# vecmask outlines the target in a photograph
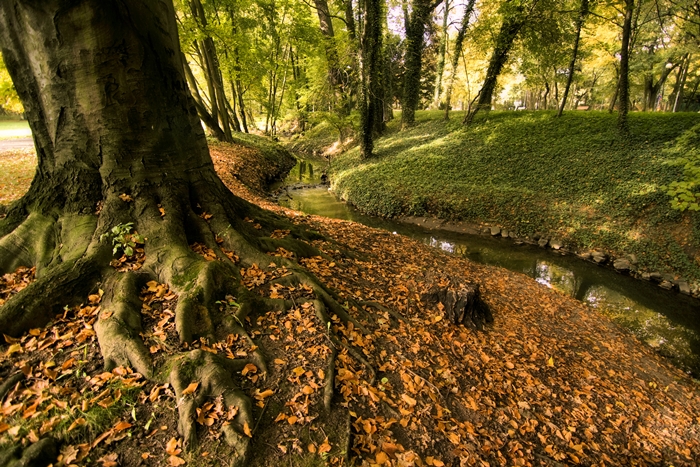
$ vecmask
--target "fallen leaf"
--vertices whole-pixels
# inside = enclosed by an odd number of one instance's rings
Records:
[[[171,456],[175,456],[181,452],[181,449],[179,448],[180,442],[177,438],[174,437],[170,439],[166,445],[166,453],[170,454]]]
[[[245,434],[249,437],[252,437],[252,433],[247,421],[246,421],[243,426],[243,430]]]
[[[402,394],[401,398],[411,407],[414,407],[417,403],[416,399],[415,399],[411,397],[406,394]]]
[[[119,432],[127,429],[133,426],[132,425],[132,424],[128,422],[124,421],[120,421],[120,422],[116,424],[113,428],[114,432]]]
[[[87,423],[85,418],[81,417],[77,419],[69,426],[69,427],[67,431],[69,432],[78,427],[79,426],[85,425]]]
[[[319,454],[323,454],[331,451],[332,448],[328,440],[328,438],[326,438],[323,443],[319,446],[318,451]]]
[[[117,453],[113,453],[105,455],[97,461],[102,463],[103,467],[117,467],[118,465],[117,461],[118,455]]]
[[[174,467],[180,466],[185,464],[186,462],[181,458],[175,455],[171,455],[168,460],[170,465]]]
[[[199,382],[194,382],[190,384],[182,391],[182,395],[189,395],[194,393],[197,389],[199,385]]]

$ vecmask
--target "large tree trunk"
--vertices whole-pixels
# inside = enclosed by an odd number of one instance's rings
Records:
[[[266,253],[282,246],[300,256],[320,254],[314,248],[291,237],[307,235],[292,225],[232,195],[216,175],[195,105],[187,88],[172,2],[151,0],[124,0],[119,2],[47,0],[7,1],[0,3],[0,47],[33,131],[38,159],[37,173],[27,194],[0,217],[0,276],[20,266],[36,267],[36,280],[0,307],[0,332],[13,336],[48,322],[65,305],[84,300],[88,293],[104,290],[100,314],[94,327],[107,370],[122,365],[131,366],[144,376],[172,384],[178,399],[180,432],[189,448],[196,442],[195,408],[205,400],[223,396],[224,405],[239,407],[236,415],[222,428],[226,442],[234,447],[230,465],[245,465],[253,422],[251,402],[232,380],[248,361],[265,372],[266,364],[262,351],[252,349],[245,359],[230,360],[192,347],[196,339],[205,338],[213,345],[231,336],[252,341],[241,324],[250,312],[280,308],[280,304],[264,304],[242,285],[240,267],[271,263]],[[142,338],[140,290],[151,280],[165,285],[178,296],[174,322],[182,347],[173,349],[156,367]],[[291,260],[276,258],[292,275],[283,279],[314,288],[316,316],[330,329],[327,310],[347,321],[352,319],[318,282]],[[113,244],[116,230],[136,245],[116,244],[121,260],[114,259]],[[219,305],[229,295],[237,297],[240,307],[234,312]],[[330,404],[334,372],[329,370],[323,402]],[[218,260],[209,262],[192,248],[193,243],[210,251]],[[284,239],[270,238],[274,229],[286,228],[296,233]],[[196,397],[183,397],[189,384],[200,383]],[[259,223],[255,228],[244,220],[247,216]]]
[[[628,131],[627,115],[629,110],[629,58],[630,38],[632,26],[632,20],[634,9],[634,0],[625,0],[625,7],[620,56],[620,70],[618,90],[619,95],[618,126],[619,130],[625,133]]]
[[[589,11],[589,0],[581,0],[579,14],[576,23],[576,33],[570,65],[562,100],[558,110],[557,117],[561,117],[563,113],[567,100],[571,85],[573,81],[575,70],[575,65],[577,60],[582,28],[586,17]]]

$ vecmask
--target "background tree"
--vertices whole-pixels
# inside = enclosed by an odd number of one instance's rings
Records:
[[[360,110],[360,143],[362,158],[368,158],[372,156],[373,146],[373,138],[383,130],[382,67],[382,2],[378,0],[363,0],[360,5],[363,12],[363,29],[361,41],[361,87]]]
[[[508,58],[511,49],[518,34],[527,21],[529,15],[537,4],[538,0],[523,1],[517,0],[506,0],[501,8],[503,19],[494,47],[484,81],[477,97],[477,104],[465,115],[464,123],[468,125],[472,122],[475,115],[481,110],[491,110],[492,101],[498,78]]]
[[[402,126],[412,125],[415,121],[415,113],[420,100],[421,80],[424,47],[425,45],[424,36],[427,23],[430,19],[433,11],[439,3],[432,0],[412,0],[410,13],[406,5],[405,8],[405,33],[406,37],[405,56],[404,60],[405,64],[403,87],[402,116]]]
[[[575,72],[576,63],[578,56],[582,28],[589,11],[589,0],[581,0],[580,6],[576,20],[576,29],[571,61],[568,68],[566,84],[565,85],[561,102],[556,116],[561,117],[564,111]]]
[[[462,52],[464,40],[466,36],[466,32],[470,22],[471,17],[474,11],[476,0],[469,0],[464,7],[464,13],[462,17],[455,41],[451,64],[451,70],[445,94],[445,110],[444,119],[449,121],[449,113],[451,109],[452,93],[456,76],[458,71],[458,65]]]

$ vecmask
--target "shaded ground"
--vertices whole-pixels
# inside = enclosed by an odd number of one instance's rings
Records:
[[[253,456],[248,465],[398,465],[402,466],[521,465],[697,465],[700,460],[700,388],[689,378],[598,313],[519,274],[459,259],[400,236],[348,222],[312,217],[280,208],[255,194],[260,185],[259,159],[246,149],[211,150],[222,179],[237,193],[328,237],[313,243],[323,254],[299,262],[336,292],[362,327],[333,320],[332,328],[343,338],[335,343],[311,305],[300,305],[287,312],[264,310],[244,325],[254,342],[234,341],[211,347],[203,340],[193,346],[234,359],[242,358],[260,347],[267,354],[268,368],[248,364],[235,378],[255,402],[255,426],[249,426]],[[63,441],[49,461],[57,465],[228,465],[229,458],[219,430],[232,416],[217,398],[206,402],[196,413],[202,447],[193,453],[182,453],[175,412],[177,401],[171,386],[151,384],[127,368],[104,374],[92,325],[100,309],[99,289],[80,307],[69,309],[48,328],[33,330],[18,341],[8,337],[0,349],[0,397],[0,446],[21,448],[53,434]],[[483,331],[449,323],[442,305],[429,307],[423,297],[431,286],[452,287],[477,282],[496,320]],[[173,311],[177,298],[163,284],[151,283],[141,292],[144,339],[155,358],[175,347]],[[274,281],[288,273],[276,264],[275,256],[294,257],[281,247],[270,258],[270,262],[247,268],[242,274],[245,286],[258,295],[300,303],[314,294],[310,289]],[[0,304],[33,279],[30,269],[0,279]],[[330,413],[325,409],[323,385],[329,371],[336,375]],[[205,258],[217,260],[213,250],[194,245]],[[236,308],[235,297],[227,297],[220,306]],[[273,234],[281,239],[289,233],[279,230]]]

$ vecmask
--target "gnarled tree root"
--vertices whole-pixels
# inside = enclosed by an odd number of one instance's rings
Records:
[[[244,465],[247,457],[253,425],[252,404],[249,397],[242,392],[233,382],[231,374],[242,369],[245,362],[231,360],[200,350],[195,350],[176,358],[169,380],[175,390],[179,412],[179,431],[184,439],[185,449],[195,446],[197,441],[195,424],[197,407],[201,406],[207,399],[222,396],[226,408],[231,410],[236,414],[221,427],[227,443],[234,449],[234,465]],[[199,383],[190,394],[192,383]]]

